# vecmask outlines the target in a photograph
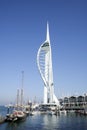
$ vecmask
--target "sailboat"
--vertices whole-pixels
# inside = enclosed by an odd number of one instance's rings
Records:
[[[18,121],[26,119],[26,115],[23,111],[23,71],[22,74],[22,83],[21,96],[21,101],[19,105],[19,88],[17,91],[17,103],[15,107],[14,105],[14,109],[10,115],[9,113],[9,109],[8,107],[8,112],[6,116],[6,119],[4,120],[9,121],[15,122],[13,121]]]
[[[10,122],[12,122],[24,120],[26,119],[26,114],[24,113],[22,108],[24,107],[20,104],[19,106],[19,88],[17,91],[17,104],[15,105],[13,110],[11,114],[9,111],[10,108],[8,108],[8,113],[7,113],[5,121]],[[22,89],[21,92],[22,94]]]

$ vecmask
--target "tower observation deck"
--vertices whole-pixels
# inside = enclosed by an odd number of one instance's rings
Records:
[[[57,98],[54,93],[54,89],[53,76],[52,61],[52,55],[51,48],[50,39],[49,30],[49,26],[47,22],[47,30],[46,39],[41,45],[38,51],[37,56],[37,63],[40,74],[42,79],[44,83],[44,99],[43,103],[45,104],[49,104],[47,103],[51,104],[55,103],[55,104],[59,105],[59,102]]]

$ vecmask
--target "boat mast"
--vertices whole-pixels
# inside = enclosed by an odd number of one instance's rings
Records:
[[[23,106],[23,90],[24,78],[24,71],[22,71],[22,81],[21,94],[21,106]]]
[[[17,89],[17,109],[19,106],[19,89]]]

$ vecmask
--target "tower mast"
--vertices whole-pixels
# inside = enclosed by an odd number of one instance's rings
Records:
[[[50,45],[50,39],[49,29],[49,25],[47,21],[47,32],[46,37],[46,41],[48,41]]]

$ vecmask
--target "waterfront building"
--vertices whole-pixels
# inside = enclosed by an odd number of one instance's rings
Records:
[[[59,99],[61,106],[67,110],[67,109],[71,109],[70,110],[72,109],[75,110],[87,108],[87,95],[78,95],[80,96],[76,96],[64,97],[63,99]]]
[[[49,26],[47,22],[47,30],[46,39],[41,45],[38,51],[37,56],[37,63],[40,74],[42,79],[44,83],[44,99],[43,103],[46,104],[57,104],[59,107],[59,102],[57,98],[54,93],[54,89],[53,76],[52,61],[52,54],[50,40],[49,30]]]

